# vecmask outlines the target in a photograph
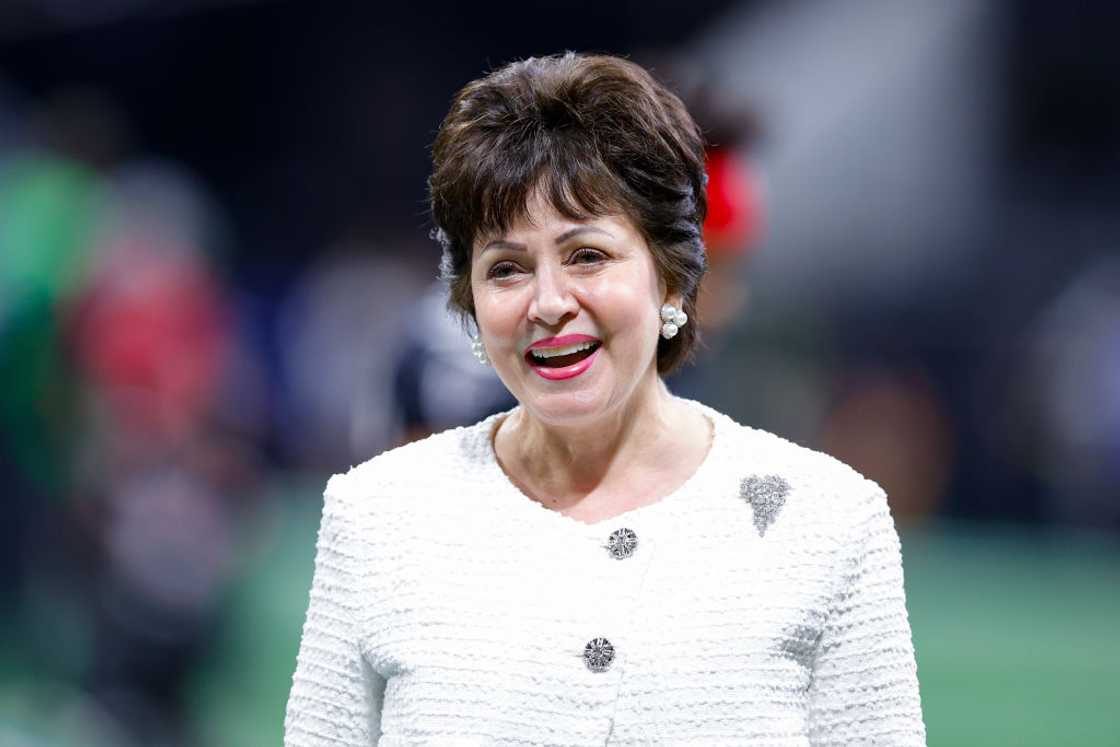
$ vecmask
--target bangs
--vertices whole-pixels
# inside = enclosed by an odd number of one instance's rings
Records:
[[[565,133],[536,133],[536,137],[526,138],[521,143],[509,143],[504,151],[477,164],[473,175],[482,189],[467,189],[468,201],[462,213],[464,222],[462,235],[470,250],[479,239],[499,237],[507,233],[513,225],[524,219],[532,224],[530,206],[536,201],[548,205],[569,220],[580,221],[624,212],[626,187],[598,157],[592,146],[578,142],[579,137],[564,137]]]

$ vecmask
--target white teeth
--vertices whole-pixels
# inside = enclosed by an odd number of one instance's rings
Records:
[[[572,354],[592,347],[593,342],[589,341],[566,346],[551,348],[538,348],[531,351],[534,357],[543,358],[549,358]]]

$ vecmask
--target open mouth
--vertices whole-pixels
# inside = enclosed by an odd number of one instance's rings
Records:
[[[586,341],[568,345],[548,348],[536,348],[527,352],[525,356],[530,365],[545,368],[563,368],[579,363],[592,355],[602,344],[598,341]]]

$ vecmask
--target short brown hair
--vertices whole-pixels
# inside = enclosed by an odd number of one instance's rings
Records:
[[[632,220],[649,245],[659,273],[670,291],[681,295],[690,320],[672,340],[659,339],[657,363],[659,373],[669,373],[690,357],[697,342],[696,297],[707,264],[701,230],[706,212],[704,144],[700,131],[680,100],[637,64],[617,57],[568,53],[511,63],[465,86],[456,96],[433,144],[433,172],[428,182],[434,234],[443,247],[441,274],[450,285],[450,307],[466,316],[475,317],[469,270],[473,244],[478,235],[504,232],[526,212],[529,199],[536,189],[564,216],[575,221],[620,212]]]

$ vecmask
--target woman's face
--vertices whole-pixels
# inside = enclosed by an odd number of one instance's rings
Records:
[[[635,395],[656,384],[656,352],[660,329],[659,308],[667,301],[679,306],[679,298],[666,296],[648,245],[630,220],[619,215],[572,222],[539,198],[532,201],[526,217],[513,225],[505,235],[479,237],[472,251],[471,283],[480,336],[495,370],[517,400],[531,414],[545,422],[558,425],[585,425],[632,402]]]

